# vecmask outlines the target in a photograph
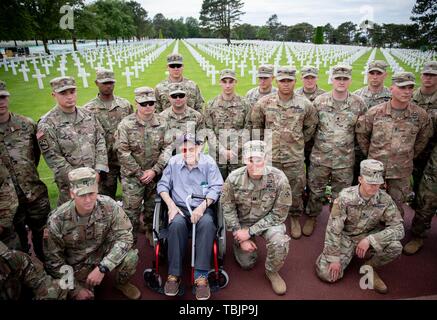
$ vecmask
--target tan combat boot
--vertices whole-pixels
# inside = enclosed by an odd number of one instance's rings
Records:
[[[291,216],[291,234],[294,239],[299,239],[301,236],[302,235],[300,222],[299,221],[299,217]]]
[[[316,217],[309,217],[306,221],[303,228],[302,233],[306,236],[311,236],[315,228],[316,222]]]
[[[265,272],[267,277],[270,281],[272,286],[273,291],[278,295],[284,295],[286,292],[286,284],[284,280],[281,277],[278,272],[273,272],[266,270]]]
[[[133,300],[137,300],[141,297],[141,293],[139,289],[135,286],[129,282],[125,284],[119,284],[115,285],[115,288],[121,291],[128,299]]]
[[[415,237],[411,240],[404,246],[403,251],[405,255],[412,255],[416,253],[420,250],[423,245],[423,240],[424,239]]]
[[[364,264],[371,266],[373,269],[373,289],[377,292],[382,294],[386,294],[388,292],[388,288],[384,282],[380,277],[377,272],[376,272],[374,267],[371,262],[370,263],[369,261]]]

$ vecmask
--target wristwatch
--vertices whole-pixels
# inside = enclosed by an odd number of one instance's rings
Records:
[[[104,274],[107,274],[105,273],[109,272],[109,268],[106,266],[102,264],[99,264],[98,267],[100,272]]]

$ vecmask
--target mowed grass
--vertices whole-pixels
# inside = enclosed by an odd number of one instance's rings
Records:
[[[54,107],[55,101],[52,97],[49,81],[60,74],[56,69],[59,65],[59,57],[51,69],[51,74],[43,79],[44,85],[44,90],[38,89],[37,81],[30,75],[34,74],[33,65],[29,62],[27,67],[31,69],[29,76],[29,82],[24,82],[22,74],[13,75],[11,70],[5,72],[4,68],[0,68],[0,79],[6,81],[8,89],[11,94],[10,99],[10,111],[27,116],[37,121],[42,116]],[[117,65],[113,66],[117,81],[116,85],[115,94],[129,100],[134,105],[133,92],[136,87],[147,86],[155,87],[157,83],[166,78],[166,56],[172,52],[176,42],[174,41],[142,74],[141,71],[138,79],[131,77],[132,87],[127,87],[125,78],[122,74],[125,68],[119,69]],[[216,85],[211,85],[211,78],[207,77],[205,73],[183,43],[179,40],[179,51],[184,57],[184,76],[196,82],[199,86],[206,103],[220,93],[219,75],[216,79]],[[83,105],[96,96],[97,90],[94,84],[95,73],[89,65],[85,64],[86,71],[92,75],[88,78],[89,88],[83,88],[82,81],[77,75],[77,70],[70,55],[68,55],[67,64],[67,75],[75,76],[78,87],[78,106]],[[52,172],[47,166],[42,156],[38,169],[41,179],[47,184],[52,205],[53,207],[59,194],[54,180]],[[367,61],[370,54],[370,50],[353,64],[353,80],[350,91],[363,87],[363,76],[364,65]],[[252,61],[248,60],[244,78],[240,78],[240,69],[237,65],[236,74],[239,79],[236,88],[237,94],[245,95],[249,89],[253,88],[251,81],[252,76],[248,73]],[[331,87],[327,82],[327,68],[321,67],[319,74],[319,87],[329,91]],[[216,70],[222,70],[227,66],[194,46],[198,52],[216,66]],[[385,60],[382,52],[378,48],[375,59]],[[281,65],[287,65],[284,47],[282,53]],[[390,86],[392,72],[389,70],[385,85]],[[295,88],[301,88],[302,84],[299,73],[298,74]],[[415,72],[411,68],[402,63],[398,59],[398,63],[408,71]],[[268,63],[273,63],[278,49],[276,49]],[[420,86],[420,73],[416,73],[416,83]],[[41,73],[45,73],[45,68],[40,68]],[[299,70],[301,65],[294,66]],[[122,192],[119,186],[118,195]]]

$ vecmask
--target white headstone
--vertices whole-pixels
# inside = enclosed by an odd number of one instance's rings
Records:
[[[83,86],[84,88],[88,88],[89,87],[87,79],[88,76],[89,78],[90,74],[86,72],[85,68],[81,68],[83,69],[80,69],[78,73],[78,77],[82,78]]]
[[[131,76],[135,74],[131,72],[129,67],[128,66],[125,68],[125,72],[121,73],[126,77],[126,83],[127,87],[131,87]]]
[[[252,85],[256,85],[257,73],[257,67],[254,65],[252,65],[252,70],[248,73],[252,75]]]
[[[41,74],[39,70],[40,69],[35,69],[36,74],[32,75],[32,77],[37,79],[39,89],[44,89],[44,85],[42,79],[46,77],[46,75],[45,74]]]
[[[22,73],[23,75],[24,81],[27,82],[29,81],[27,73],[31,70],[27,68],[25,64],[22,64],[20,69],[18,71]]]

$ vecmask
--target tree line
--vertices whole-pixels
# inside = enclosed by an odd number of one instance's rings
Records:
[[[49,54],[48,43],[72,40],[75,51],[77,39],[88,40],[104,40],[109,44],[109,40],[122,41],[140,40],[148,38],[222,38],[240,40],[269,40],[354,45],[364,45],[382,47],[427,48],[435,48],[437,41],[436,12],[437,2],[426,0],[417,0],[412,12],[412,24],[377,24],[371,23],[358,25],[350,21],[344,22],[335,28],[329,23],[323,26],[314,26],[308,23],[289,25],[282,24],[275,13],[262,26],[239,23],[243,5],[242,0],[204,0],[200,12],[199,19],[193,17],[170,19],[159,13],[150,18],[147,11],[137,1],[113,0],[97,0],[88,4],[83,0],[1,0],[0,5],[0,41],[35,40],[37,45],[40,40]],[[62,28],[61,23],[73,22],[73,28]],[[69,5],[65,11],[59,9]]]

